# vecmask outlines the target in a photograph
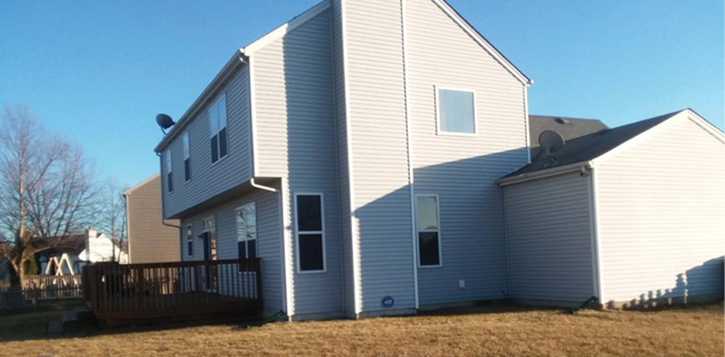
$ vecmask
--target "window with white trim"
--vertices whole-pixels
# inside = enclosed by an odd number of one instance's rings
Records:
[[[438,196],[434,195],[416,195],[416,219],[418,242],[418,261],[420,266],[441,266],[441,261],[439,219],[439,213]]]
[[[256,212],[256,204],[252,202],[236,209],[236,223],[237,233],[238,255],[239,259],[253,259],[257,257],[257,235]]]
[[[297,252],[298,268],[300,272],[304,272],[325,271],[324,223],[324,217],[323,200],[321,194],[297,194],[295,197],[295,212]]]
[[[211,162],[214,163],[227,155],[227,116],[226,99],[224,93],[208,110],[208,115],[210,130],[211,158]]]
[[[171,154],[171,150],[170,148],[165,151],[164,156],[164,160],[166,168],[167,187],[167,191],[169,192],[173,192],[173,180],[172,167]]]
[[[189,131],[186,131],[183,136],[182,141],[183,141],[184,163],[184,171],[185,181],[187,182],[191,180],[190,163]]]
[[[476,121],[475,94],[471,91],[437,88],[437,103],[438,129],[440,133],[469,134],[476,134]]]
[[[192,256],[194,255],[193,232],[192,224],[191,226],[190,224],[186,226],[186,237],[187,255],[191,257]]]

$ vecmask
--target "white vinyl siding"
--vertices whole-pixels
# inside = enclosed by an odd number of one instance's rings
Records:
[[[249,95],[248,68],[243,66],[230,76],[228,80],[221,84],[220,93],[225,93],[227,112],[228,157],[213,164],[210,159],[211,155],[210,139],[211,135],[208,116],[208,105],[200,110],[186,125],[184,129],[189,132],[189,161],[191,165],[192,180],[184,183],[184,176],[178,174],[182,172],[184,155],[183,141],[180,134],[178,140],[173,140],[165,150],[171,150],[173,166],[177,172],[174,176],[174,194],[168,194],[167,181],[163,180],[164,190],[163,205],[165,218],[181,218],[187,215],[187,210],[239,186],[250,179],[252,169],[250,124],[249,119]],[[162,170],[167,171],[163,165]]]
[[[341,240],[337,172],[335,90],[330,10],[325,10],[302,25],[289,32],[281,38],[268,44],[253,55],[250,62],[253,67],[255,94],[255,137],[257,152],[257,177],[283,177],[286,187],[281,191],[285,209],[284,222],[288,259],[287,273],[291,283],[288,291],[290,310],[294,315],[325,314],[342,315],[343,305]],[[325,274],[298,273],[297,266],[293,220],[294,192],[318,192],[324,194],[325,220]]]
[[[346,107],[350,125],[347,129],[350,137],[353,195],[353,226],[358,235],[352,237],[353,253],[353,263],[358,263],[360,288],[357,293],[362,302],[358,307],[363,314],[388,310],[380,304],[383,297],[392,296],[395,302],[393,309],[415,309],[415,252],[411,196],[407,155],[404,67],[400,1],[386,0],[344,0],[347,73],[346,77],[348,92]],[[430,58],[430,46],[424,51]]]
[[[596,178],[604,296],[606,301],[625,302],[637,304],[653,298],[678,298],[688,296],[722,294],[722,267],[718,261],[725,253],[725,144],[689,119],[682,117],[671,123],[665,122],[666,129],[651,136],[645,131],[646,138],[609,159],[596,169]]]
[[[512,298],[555,303],[567,302],[576,305],[595,295],[595,280],[593,258],[589,184],[590,176],[582,176],[577,172],[540,179],[504,187],[509,276],[509,293]]]
[[[502,298],[506,287],[505,235],[501,189],[495,184],[495,180],[526,164],[528,155],[526,129],[525,86],[478,43],[432,0],[405,0],[406,42],[408,62],[408,85],[411,146],[415,193],[433,192],[440,195],[440,223],[443,228],[441,246],[443,266],[434,269],[420,268],[418,272],[420,306]],[[439,135],[437,126],[436,88],[460,89],[475,93],[476,135]],[[459,280],[465,280],[465,288],[458,288]]]

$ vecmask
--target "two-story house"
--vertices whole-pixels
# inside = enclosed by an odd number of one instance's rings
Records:
[[[680,257],[677,266],[649,276],[650,266],[634,262],[641,251],[652,252],[652,260],[664,261],[683,251],[679,235],[667,236],[670,251],[647,249],[658,234],[644,217],[621,239],[639,242],[639,254],[628,254],[626,264],[607,270],[598,266],[601,256],[600,246],[615,242],[597,217],[595,199],[590,163],[605,152],[628,146],[664,120],[617,130],[580,127],[572,132],[571,143],[592,143],[582,146],[570,145],[555,166],[549,151],[532,162],[529,144],[527,89],[532,82],[443,0],[326,0],[246,47],[240,48],[154,150],[161,155],[163,217],[180,220],[182,260],[260,258],[265,314],[283,310],[290,320],[408,314],[426,308],[511,297],[532,300],[549,300],[578,305],[593,295],[604,305],[602,282],[610,279],[629,284],[616,274],[630,267],[652,286],[667,285],[671,274],[723,250],[714,245],[725,232],[725,225],[713,223],[697,237],[689,237],[700,253]],[[692,152],[714,162],[724,155],[723,134],[690,111],[665,117],[669,123],[692,120],[694,127],[708,128],[706,135],[694,129],[691,138],[715,138],[711,150]],[[673,206],[688,194],[685,186],[673,184],[657,192],[668,199],[661,207],[677,213]],[[714,290],[717,270],[710,264],[696,273],[709,295]],[[712,203],[689,211],[712,223],[713,212],[725,212],[725,207]],[[548,209],[547,198],[568,209],[565,218]],[[712,187],[725,182],[722,172],[708,181]],[[555,182],[543,189],[561,196],[542,196],[540,183]],[[644,207],[648,197],[628,194]],[[554,181],[548,177],[562,173],[570,180]],[[718,203],[725,191],[709,194]],[[631,296],[637,289],[618,295],[606,295],[619,298]],[[687,232],[686,219],[680,219],[681,232]],[[572,165],[589,152],[583,165]],[[618,177],[635,177],[634,170]],[[565,158],[571,165],[557,168]],[[576,194],[577,205],[568,206]]]
[[[506,277],[503,202],[495,180],[528,162],[527,88],[532,82],[443,0],[326,0],[236,53],[154,150],[161,154],[164,218],[181,220],[183,260],[261,257],[265,312],[284,310],[292,319],[411,313],[420,307],[505,297]]]

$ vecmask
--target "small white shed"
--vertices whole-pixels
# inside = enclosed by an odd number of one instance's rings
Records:
[[[605,307],[651,306],[656,304],[723,299],[723,257],[725,253],[725,134],[690,109],[681,111],[586,135],[555,146],[549,155],[539,155],[531,163],[499,180],[503,189],[506,220],[510,297],[528,302],[562,305],[577,305],[594,296]]]

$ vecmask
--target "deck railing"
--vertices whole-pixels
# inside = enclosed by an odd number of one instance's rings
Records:
[[[241,260],[228,260],[121,265],[114,263],[100,263],[84,267],[83,282],[86,300],[90,303],[92,311],[99,317],[114,318],[133,317],[146,318],[156,316],[162,316],[230,311],[236,309],[260,309],[262,304],[262,294],[260,264],[259,259],[245,259]]]

